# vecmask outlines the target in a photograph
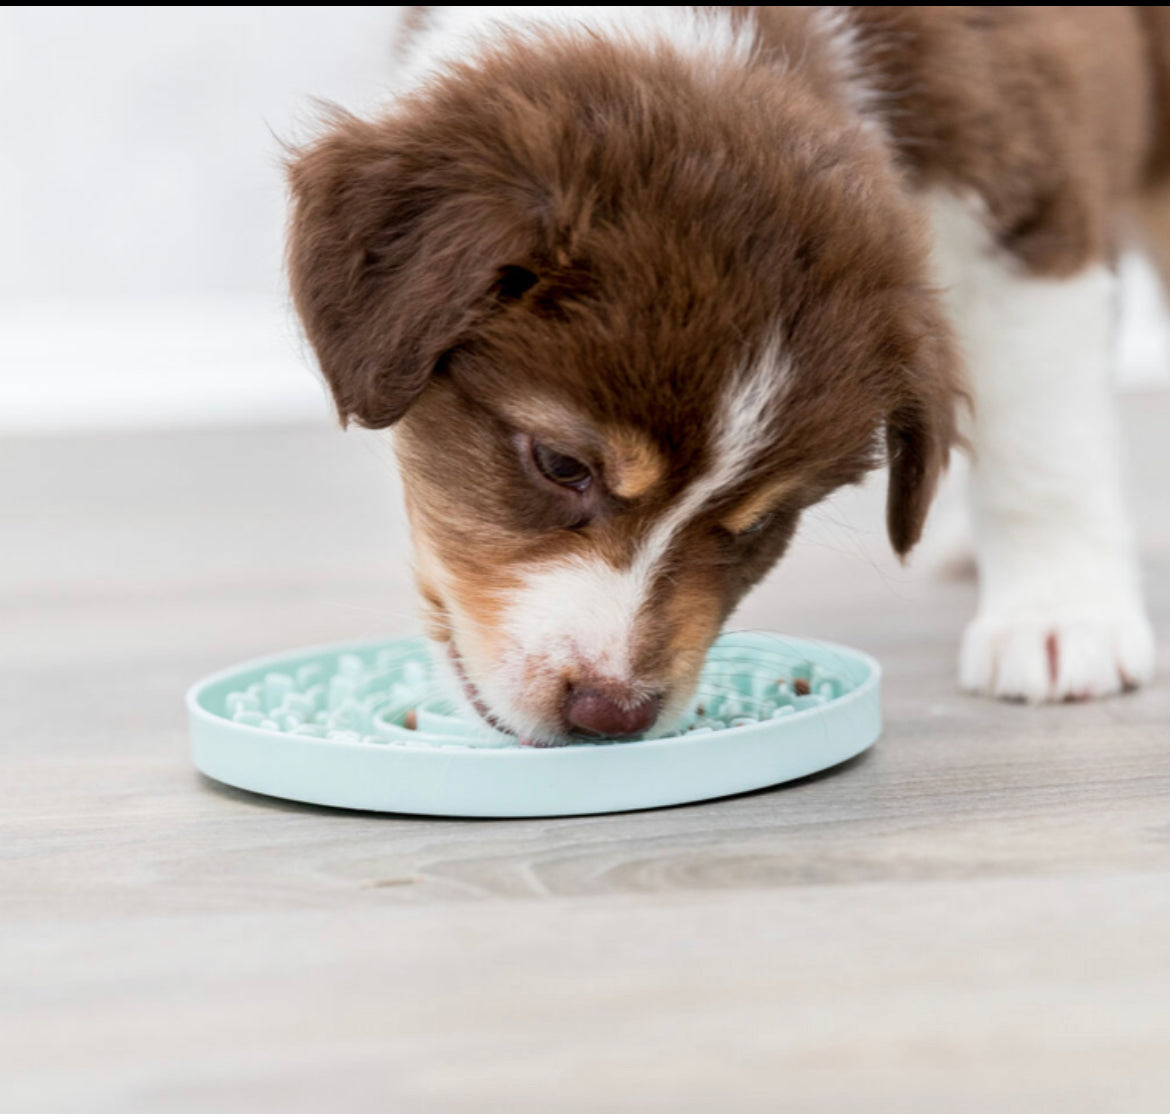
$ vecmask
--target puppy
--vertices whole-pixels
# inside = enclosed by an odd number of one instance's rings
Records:
[[[1036,702],[1108,695],[1150,678],[1154,651],[1122,498],[1110,390],[1115,255],[1126,205],[1163,176],[1169,163],[1170,8],[782,8],[494,8],[414,9],[408,19],[403,87],[392,109],[374,121],[336,114],[323,134],[292,158],[289,266],[295,301],[343,421],[395,429],[428,624],[458,691],[483,718],[533,744],[670,732],[686,714],[705,652],[734,606],[784,553],[803,509],[888,462],[888,530],[898,555],[914,547],[952,445],[968,446],[982,596],[960,647],[960,682],[968,690]]]

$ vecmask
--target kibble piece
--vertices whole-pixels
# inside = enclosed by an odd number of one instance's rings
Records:
[[[410,745],[497,746],[519,745],[515,738],[494,731],[475,721],[465,721],[446,701],[435,697],[430,663],[394,646],[371,653],[339,653],[335,658],[266,673],[262,679],[224,697],[225,713],[239,724],[311,738],[354,739]],[[846,682],[815,661],[790,660],[786,665],[760,665],[738,651],[725,660],[714,659],[704,668],[692,719],[681,734],[710,733],[772,721],[834,700],[850,690]]]

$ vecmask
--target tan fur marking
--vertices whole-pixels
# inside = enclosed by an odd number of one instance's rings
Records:
[[[504,635],[502,621],[507,594],[516,581],[506,572],[494,575],[485,570],[462,569],[449,571],[451,595],[466,618],[466,624],[460,632],[459,649],[472,663],[477,672],[488,668],[500,651]]]
[[[644,495],[653,488],[664,478],[667,467],[664,458],[653,442],[638,430],[626,429],[609,433],[607,437],[608,447],[606,454],[606,474],[608,486],[613,493],[624,499],[632,499]]]
[[[502,618],[509,595],[517,589],[519,582],[512,567],[506,564],[478,563],[461,559],[453,553],[442,555],[436,552],[434,556],[441,567],[445,592],[440,595],[443,619],[450,629],[450,607],[454,607],[455,615],[464,617],[459,648],[466,654],[489,661],[498,653],[503,635]]]
[[[666,677],[668,690],[672,693],[692,692],[700,674],[708,647],[717,634],[723,618],[718,595],[710,590],[710,585],[693,583],[684,585],[685,590],[675,592],[666,605],[665,612],[669,633]]]
[[[539,437],[551,437],[560,434],[579,438],[584,424],[584,416],[558,400],[546,397],[534,396],[532,397],[498,398],[493,401],[508,422],[516,427]]]
[[[751,527],[775,507],[784,496],[799,486],[800,481],[795,477],[789,476],[772,482],[752,493],[721,520],[723,528],[734,534],[738,534]]]
[[[517,580],[508,563],[478,562],[446,546],[423,515],[415,507],[410,514],[414,545],[414,573],[422,600],[422,619],[428,636],[439,642],[449,642],[454,632],[453,618],[463,614],[471,619],[471,631],[463,630],[463,634],[473,633],[476,646],[489,656],[498,650],[501,616],[507,594],[516,588]],[[408,508],[413,506],[413,500],[408,500]]]

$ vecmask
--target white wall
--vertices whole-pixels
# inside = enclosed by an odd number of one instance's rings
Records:
[[[292,136],[315,95],[358,108],[373,103],[390,67],[390,48],[396,8],[253,7],[243,8],[0,8],[0,133],[5,143],[0,175],[0,296],[188,294],[192,292],[271,292],[279,282],[282,190],[278,136]]]
[[[0,8],[0,429],[49,428],[228,419],[243,421],[326,414],[322,393],[304,366],[295,329],[287,319],[281,263],[285,203],[279,138],[304,136],[313,118],[313,98],[327,99],[359,111],[377,105],[391,69],[393,31],[400,7]]]

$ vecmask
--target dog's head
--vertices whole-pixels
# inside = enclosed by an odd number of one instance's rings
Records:
[[[443,643],[462,690],[482,715],[532,742],[553,742],[577,731],[612,737],[673,727],[688,705],[705,652],[737,601],[781,556],[804,508],[889,458],[889,534],[899,554],[915,544],[952,438],[957,374],[949,333],[924,278],[924,244],[880,150],[830,110],[781,89],[769,74],[697,75],[668,55],[632,60],[596,43],[590,51],[524,53],[450,73],[377,123],[342,117],[293,161],[290,269],[296,302],[342,417],[372,428],[395,426],[430,630]]]

